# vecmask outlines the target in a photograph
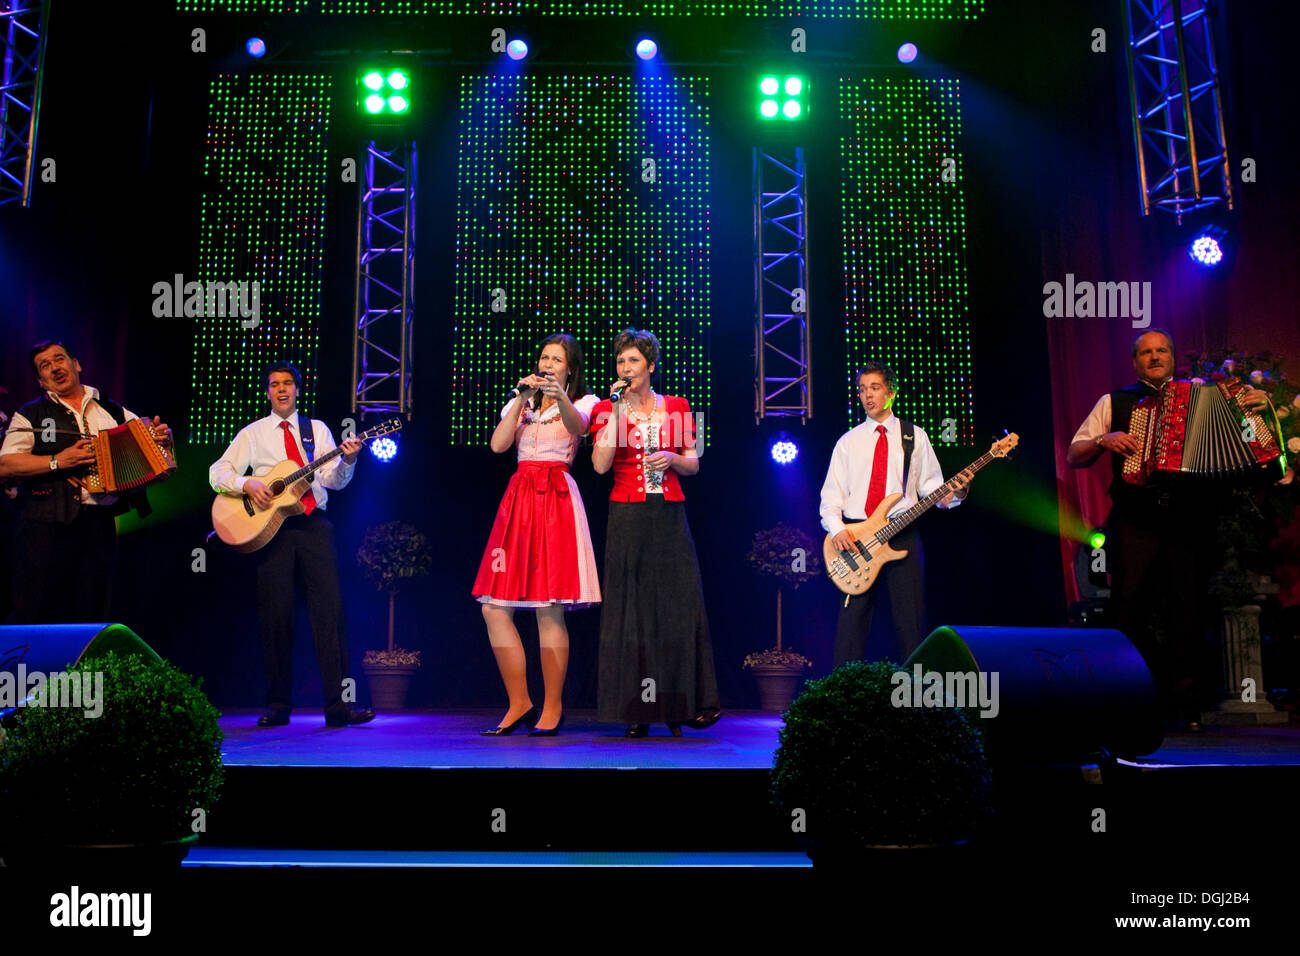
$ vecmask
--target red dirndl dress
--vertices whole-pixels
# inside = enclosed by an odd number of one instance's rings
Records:
[[[558,604],[575,608],[601,603],[595,557],[584,505],[568,467],[581,440],[566,430],[555,406],[539,417],[529,405],[521,415],[516,437],[519,463],[502,499],[476,577],[472,594],[482,603],[511,607],[541,607]],[[589,395],[573,404],[586,419],[596,397]]]

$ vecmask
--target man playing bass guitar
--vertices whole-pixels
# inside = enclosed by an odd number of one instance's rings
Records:
[[[882,363],[868,362],[857,376],[859,398],[869,419],[848,432],[837,441],[821,493],[821,523],[839,550],[850,550],[854,544],[844,522],[866,520],[888,494],[903,493],[890,512],[891,517],[909,508],[945,483],[940,466],[925,431],[899,419],[890,410],[897,394],[894,373]],[[895,549],[909,551],[905,558],[885,564],[874,587],[859,596],[845,598],[838,617],[834,665],[862,659],[881,585],[888,591],[896,644],[885,653],[874,653],[872,658],[904,660],[922,641],[924,610],[923,560],[919,535],[911,528],[890,541]],[[969,475],[963,472],[960,490],[941,499],[938,508],[954,508],[968,491]]]

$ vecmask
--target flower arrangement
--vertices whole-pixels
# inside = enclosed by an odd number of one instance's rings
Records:
[[[368,528],[356,556],[366,578],[379,590],[388,592],[389,606],[387,649],[383,651],[368,650],[363,658],[363,664],[394,667],[420,666],[420,652],[397,647],[394,643],[394,599],[403,582],[430,573],[432,558],[427,538],[414,527],[402,522],[390,522]]]
[[[801,530],[781,523],[772,528],[756,532],[746,560],[760,575],[775,578],[777,582],[777,647],[747,655],[743,667],[769,666],[774,665],[800,668],[812,666],[811,661],[796,652],[785,650],[782,645],[782,589],[786,586],[795,589],[819,574],[821,569],[821,557],[813,539]]]

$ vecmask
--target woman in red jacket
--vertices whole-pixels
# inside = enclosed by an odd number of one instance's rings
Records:
[[[598,719],[628,724],[625,737],[645,737],[652,722],[665,722],[674,736],[680,736],[682,724],[703,730],[719,719],[718,694],[698,562],[686,516],[679,476],[698,473],[694,423],[687,400],[655,393],[650,383],[660,357],[657,339],[648,331],[627,329],[616,338],[614,352],[619,379],[611,391],[619,400],[603,400],[592,411],[595,472],[614,471],[605,553],[604,598],[599,648]]]

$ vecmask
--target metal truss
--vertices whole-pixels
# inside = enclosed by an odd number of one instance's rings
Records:
[[[354,342],[352,411],[367,414],[405,414],[409,419],[412,407],[416,172],[417,156],[414,140],[386,150],[372,141],[366,146],[362,187],[359,194],[355,296],[356,334]]]
[[[45,26],[48,22],[48,0],[0,0],[0,205],[16,201],[24,207],[30,206],[31,190],[46,42]]]
[[[813,415],[809,319],[807,187],[803,147],[794,147],[783,152],[756,147],[753,154],[755,329],[755,423],[767,416],[799,416],[804,422]]]
[[[1218,72],[1212,34],[1213,25],[1209,10],[1212,0],[1124,0],[1129,37],[1127,48],[1130,101],[1143,215],[1149,215],[1153,207],[1178,215],[1221,203],[1233,209],[1232,175],[1230,170]]]

